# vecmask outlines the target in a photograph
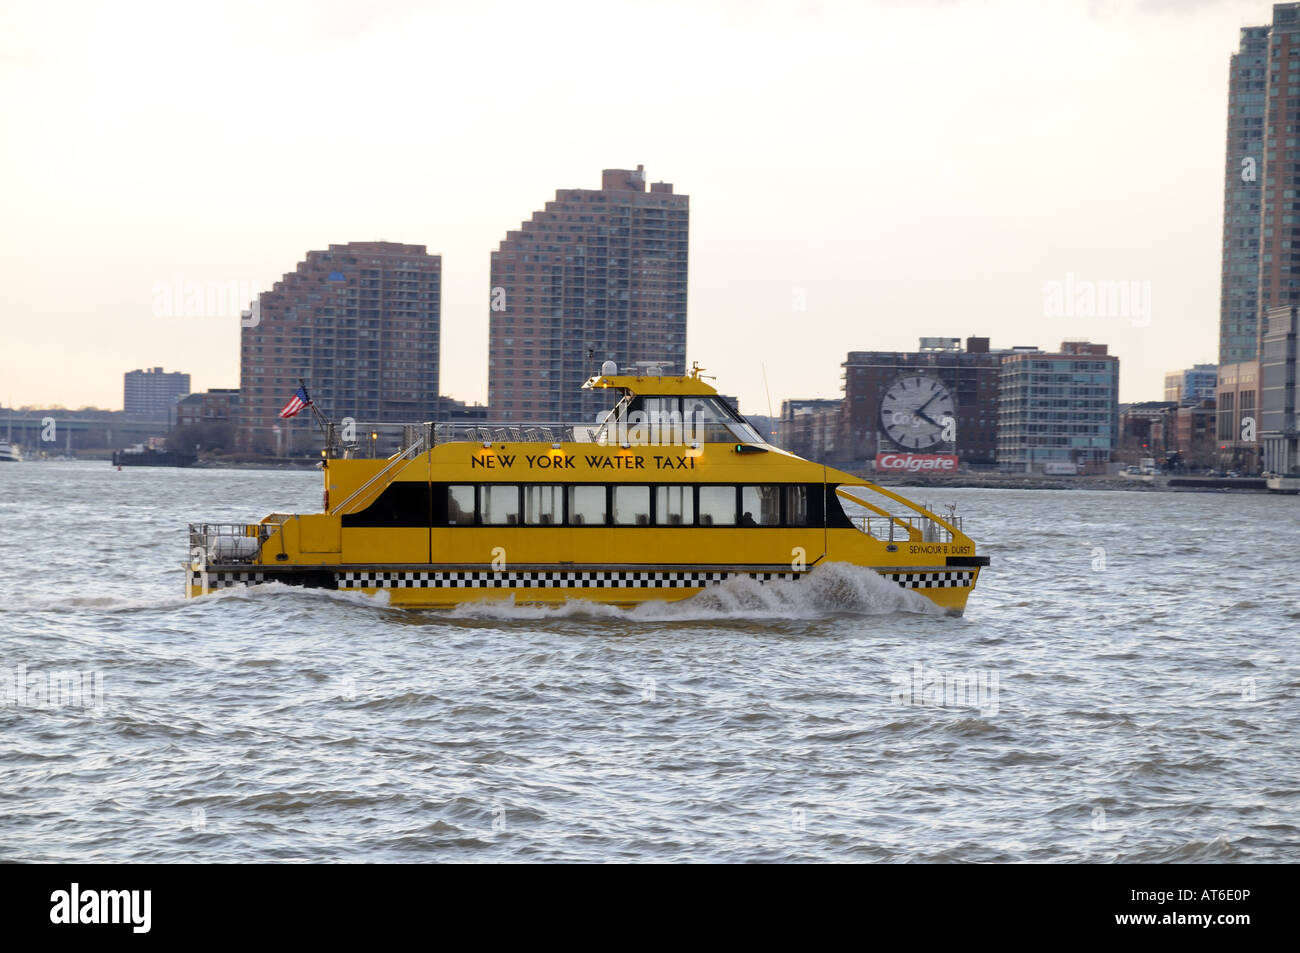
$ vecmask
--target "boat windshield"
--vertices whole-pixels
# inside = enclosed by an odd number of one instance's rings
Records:
[[[766,443],[756,430],[721,398],[709,396],[637,396],[625,397],[606,419],[606,426],[620,430],[619,442],[628,443],[684,444],[714,442]]]

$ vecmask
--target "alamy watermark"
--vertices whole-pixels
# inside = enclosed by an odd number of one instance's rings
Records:
[[[151,928],[151,890],[102,889],[98,890],[81,887],[78,882],[72,882],[68,890],[56,890],[50,894],[51,908],[49,914],[50,923],[57,925],[129,925],[135,934],[149,933]]]
[[[0,708],[25,708],[36,709],[81,708],[100,715],[104,709],[103,671],[78,671],[57,669],[46,672],[29,672],[25,664],[20,663],[11,669],[0,669]]]
[[[904,672],[894,673],[891,677],[894,684],[892,699],[894,704],[919,707],[976,709],[984,717],[996,716],[999,711],[999,677],[997,673],[984,670],[961,672],[948,672],[926,667],[922,662],[915,662],[910,673]]]
[[[178,271],[170,281],[156,281],[152,288],[152,313],[156,318],[193,317],[203,318],[240,317],[242,326],[257,327],[260,323],[257,283],[239,279],[217,280],[188,280]]]
[[[620,446],[641,445],[664,446],[697,446],[703,443],[711,423],[704,415],[695,411],[645,411],[635,410],[605,424],[608,412],[596,414],[595,442],[599,445],[615,444]]]
[[[1150,326],[1152,319],[1152,283],[1148,280],[1095,280],[1079,279],[1072,273],[1067,273],[1063,281],[1052,280],[1045,282],[1043,287],[1044,315],[1053,318],[1100,318],[1129,320],[1135,329]]]

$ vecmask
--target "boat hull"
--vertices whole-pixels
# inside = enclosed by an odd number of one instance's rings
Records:
[[[427,566],[404,568],[385,566],[339,568],[334,570],[236,566],[222,567],[188,568],[185,594],[194,597],[252,585],[275,583],[384,597],[390,605],[412,608],[447,608],[489,600],[514,600],[516,604],[557,605],[573,599],[625,607],[651,602],[672,602],[690,598],[733,579],[747,578],[761,584],[801,582],[812,570],[727,568],[613,569],[536,568],[515,570],[468,567],[433,569]],[[978,566],[872,567],[882,578],[903,588],[916,591],[950,614],[961,615],[981,571]]]

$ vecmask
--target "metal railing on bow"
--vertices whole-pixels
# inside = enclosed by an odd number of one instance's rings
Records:
[[[329,513],[346,514],[352,512],[348,507],[359,498],[368,501],[366,493],[379,484],[375,495],[386,487],[400,469],[422,451],[425,445],[424,435],[419,435],[407,446],[389,459],[385,466],[338,504],[330,508]]]

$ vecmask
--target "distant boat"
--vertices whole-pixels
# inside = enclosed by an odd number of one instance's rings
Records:
[[[128,449],[112,453],[112,464],[119,467],[126,466],[187,467],[193,465],[197,460],[197,455],[142,447],[140,444]]]
[[[19,445],[12,443],[7,440],[0,440],[0,462],[23,462],[22,454]]]

